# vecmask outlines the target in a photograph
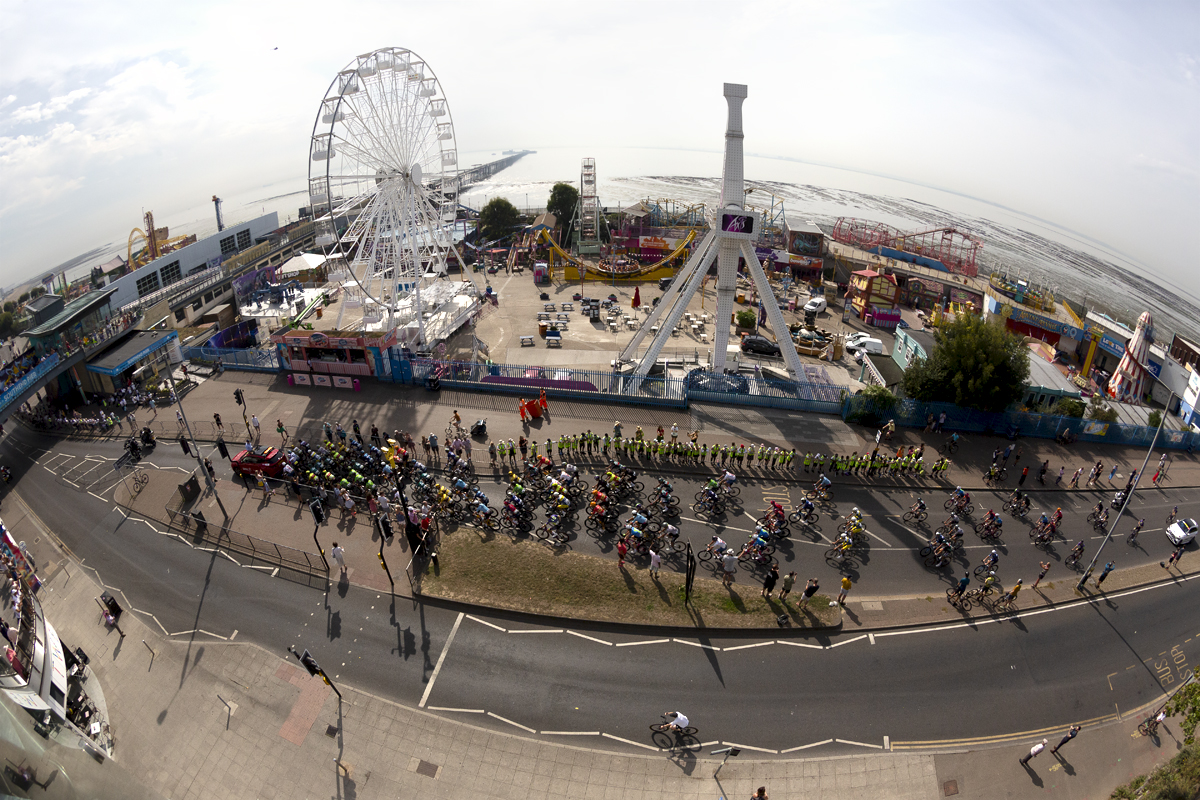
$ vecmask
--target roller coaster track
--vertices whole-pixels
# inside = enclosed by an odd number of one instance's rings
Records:
[[[664,266],[684,253],[689,245],[693,242],[696,236],[696,231],[692,229],[675,250],[660,260],[651,264],[642,266],[635,271],[614,273],[619,278],[633,278],[648,274]],[[539,235],[546,240],[550,250],[567,262],[583,268],[594,276],[608,279],[614,276],[613,272],[602,270],[594,266],[590,265],[562,250],[544,229]]]

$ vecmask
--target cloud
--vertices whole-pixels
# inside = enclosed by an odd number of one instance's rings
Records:
[[[78,101],[84,99],[93,92],[91,88],[80,88],[58,97],[53,98],[45,103],[40,102],[18,108],[12,112],[11,119],[16,122],[39,122],[48,120],[65,110]],[[15,96],[11,95],[5,101],[6,106],[9,101],[15,100]]]
[[[1197,60],[1193,57],[1186,54],[1178,54],[1178,67],[1182,75],[1187,82],[1192,83],[1196,83],[1196,72]]]
[[[1137,169],[1163,173],[1177,177],[1191,180],[1200,175],[1195,168],[1164,160],[1151,158],[1140,152],[1132,160],[1132,165]]]

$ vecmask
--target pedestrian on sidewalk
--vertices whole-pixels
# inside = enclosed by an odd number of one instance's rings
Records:
[[[281,436],[281,447],[285,446],[287,442],[288,436],[286,429],[281,420],[277,419],[277,431]]]
[[[489,452],[490,464],[492,467],[496,467],[497,457],[497,448],[495,442],[490,442],[488,452]]]
[[[725,555],[722,560],[723,574],[723,585],[728,588],[733,582],[737,570],[738,560],[737,556],[731,551],[727,550]]]
[[[210,458],[204,458],[204,466],[210,478],[215,486],[217,480],[215,476],[215,469],[212,463]]]
[[[751,797],[750,800],[769,800],[765,786],[760,786]]]
[[[1062,480],[1065,472],[1065,464],[1064,466],[1060,466],[1060,470],[1057,477],[1055,486],[1061,485]]]
[[[1045,476],[1048,470],[1049,461],[1047,459],[1041,466],[1039,471],[1038,478],[1039,482],[1044,485],[1045,481]]]
[[[625,557],[627,553],[627,547],[624,540],[620,540],[617,545],[618,561],[618,566],[623,568],[625,561]]]
[[[1014,467],[1019,464],[1022,456],[1022,449],[1019,445],[1015,450],[1014,461]]]
[[[1031,588],[1036,589],[1041,581],[1046,575],[1051,566],[1050,562],[1042,561],[1040,564],[1041,569],[1038,576]]]
[[[152,417],[156,419],[157,411],[155,399],[152,395],[149,400],[149,406],[153,412]]]
[[[1022,470],[1018,485],[1021,486],[1023,485],[1029,472],[1029,467],[1027,466],[1022,469]]]
[[[223,422],[219,413],[214,413],[213,415],[214,423],[219,432],[224,432]]]
[[[802,597],[800,601],[797,605],[797,610],[805,608],[811,599],[819,589],[819,583],[816,577],[808,580],[807,584],[802,593]]]
[[[1162,566],[1166,569],[1169,569],[1179,561],[1182,555],[1184,548],[1183,546],[1179,546],[1174,550],[1166,563],[1160,562],[1160,566]]]
[[[527,421],[525,400],[522,398],[520,398],[518,408],[520,416],[521,422],[524,423]]]
[[[548,405],[546,393],[544,389],[541,389],[539,396],[538,403],[543,411],[543,415],[548,418]]]
[[[1075,738],[1081,729],[1081,726],[1073,725],[1058,743],[1050,751],[1052,755],[1056,755],[1061,748]]]
[[[177,409],[176,414],[177,422],[180,428],[184,428],[184,420],[181,411]]]
[[[1118,469],[1118,465],[1114,463],[1111,469],[1108,478],[1111,484]]]
[[[251,422],[253,429],[255,442],[261,441],[261,425],[256,415],[251,415]]]
[[[1018,760],[1022,766],[1027,766],[1029,761],[1041,753],[1045,748],[1048,743],[1048,739],[1043,739],[1042,742],[1036,744],[1031,748],[1029,753]]]
[[[522,460],[526,460],[528,452],[528,440],[524,436],[520,436],[518,442],[518,448],[521,454]]]
[[[352,426],[353,432],[356,438],[360,445],[365,444],[361,431],[361,428],[359,423],[355,418],[352,422]]]
[[[1072,479],[1070,481],[1069,488],[1076,489],[1078,488],[1078,483],[1083,471],[1082,467],[1076,470],[1073,475]]]
[[[335,540],[332,544],[331,554],[340,569],[341,573],[346,574],[346,567],[344,559],[345,553],[344,549]]]
[[[1155,472],[1152,478],[1152,483],[1154,486],[1158,486],[1161,474],[1161,470]]]
[[[651,559],[649,569],[649,573],[653,579],[657,580],[661,566],[661,558],[658,552],[653,549],[649,551]]]
[[[852,580],[847,576],[843,576],[841,580],[841,589],[833,605],[838,606],[843,605],[847,594],[852,586]]]
[[[784,576],[782,583],[782,586],[779,598],[781,601],[786,603],[786,598],[792,590],[796,579],[796,573],[793,571]]]
[[[764,578],[761,596],[766,598],[770,598],[777,583],[779,578],[778,565],[773,565],[768,573]]]
[[[934,415],[931,413],[927,415],[927,423],[924,429],[923,433],[929,433],[933,431],[934,425]]]
[[[942,432],[943,430],[946,419],[946,412],[941,412],[938,419],[937,426],[935,432]]]

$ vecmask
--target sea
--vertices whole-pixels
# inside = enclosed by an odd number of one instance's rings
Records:
[[[781,201],[788,219],[815,222],[828,232],[839,217],[853,217],[912,231],[951,226],[982,238],[979,272],[1003,271],[1029,280],[1133,327],[1143,310],[1153,313],[1159,341],[1168,342],[1172,333],[1200,342],[1200,298],[1197,287],[1176,285],[1146,265],[1095,240],[1043,220],[966,195],[883,176],[782,158],[748,154],[744,163],[749,205],[764,208]],[[597,148],[560,147],[539,149],[484,182],[467,188],[459,200],[471,208],[481,208],[488,200],[501,195],[521,209],[542,209],[554,183],[561,181],[578,185],[582,157],[595,158],[600,205],[611,211],[646,199],[674,201],[677,205],[716,204],[720,190],[722,151],[619,147]],[[223,198],[223,211],[227,226],[274,210],[282,224],[296,220],[306,200],[307,174],[265,185]],[[211,201],[155,222],[169,226],[172,236],[194,233],[201,238],[217,231]],[[65,264],[69,280],[86,275],[91,267],[126,251],[123,236]],[[459,162],[464,168],[502,158],[504,150],[459,152]]]

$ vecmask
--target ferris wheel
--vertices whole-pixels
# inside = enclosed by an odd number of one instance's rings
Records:
[[[342,265],[331,268],[331,280],[340,280],[347,289],[337,326],[348,309],[361,308],[364,328],[373,322],[406,327],[426,344],[425,316],[448,296],[458,290],[445,280],[449,259],[456,259],[465,278],[468,274],[451,237],[457,210],[457,152],[453,124],[445,94],[432,69],[416,54],[404,48],[384,48],[355,58],[335,76],[321,102],[314,122],[309,161],[309,196],[318,226],[316,244]]]

